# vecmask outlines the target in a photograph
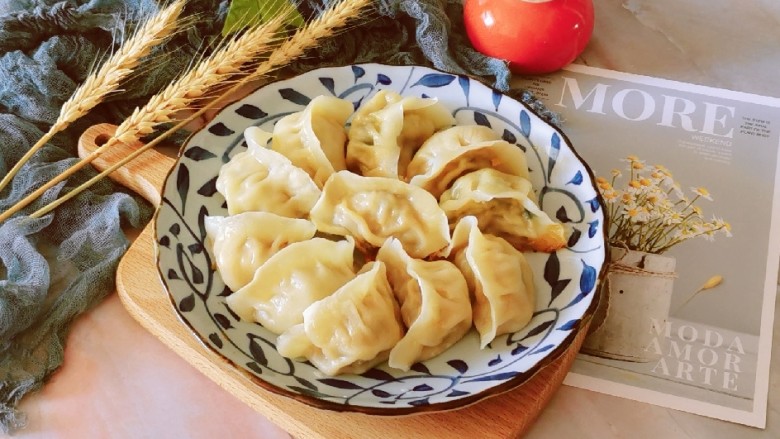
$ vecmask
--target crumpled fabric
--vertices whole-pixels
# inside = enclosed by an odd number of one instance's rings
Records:
[[[298,74],[319,67],[371,62],[393,65],[426,65],[449,73],[469,75],[529,105],[545,120],[557,126],[561,124],[560,116],[549,109],[528,90],[510,88],[511,73],[505,61],[485,56],[474,49],[469,42],[464,28],[462,0],[376,0],[374,9],[365,22],[323,43],[300,60],[293,62],[287,70]],[[299,9],[307,19],[315,16],[335,0],[303,0]]]
[[[501,91],[509,90],[510,72],[505,62],[481,54],[472,48],[467,39],[462,21],[463,8],[460,0],[376,0],[374,12],[366,15],[370,18],[360,25],[322,44],[305,59],[293,63],[292,69],[298,73],[317,67],[343,65],[349,63],[376,62],[393,65],[427,65],[450,73],[463,74],[479,77]],[[320,12],[334,0],[306,0],[305,14],[308,18]]]
[[[20,214],[0,224],[0,430],[10,433],[24,425],[24,416],[15,408],[23,396],[36,389],[61,365],[66,335],[72,321],[114,290],[114,275],[118,263],[128,246],[122,227],[142,227],[151,217],[153,207],[106,179],[50,214],[36,220],[26,216],[96,174],[88,169],[48,191]],[[0,1],[0,176],[4,175],[56,120],[61,106],[85,78],[91,67],[111,49],[121,30],[159,8],[154,0],[93,0],[71,1],[30,0],[26,1]],[[178,36],[153,56],[156,62],[147,64],[145,72],[124,84],[125,93],[113,96],[37,152],[0,196],[0,211],[6,210],[42,184],[76,163],[78,135],[91,125],[106,122],[117,123],[183,70],[205,38],[218,34],[221,23],[208,20]],[[187,11],[211,10],[216,15],[227,10],[227,1],[193,1],[189,2]]]
[[[129,245],[121,228],[141,227],[150,220],[154,207],[106,179],[39,220],[25,217],[96,174],[88,167],[52,189],[20,213],[0,225],[0,429],[7,433],[23,427],[25,417],[15,408],[23,396],[41,387],[47,378],[61,365],[66,337],[72,321],[113,291],[116,266]],[[0,175],[4,175],[56,120],[61,105],[84,79],[92,65],[116,45],[119,30],[160,8],[156,0],[0,0]],[[510,74],[505,62],[480,55],[468,45],[463,28],[461,3],[457,0],[378,0],[368,18],[324,43],[288,68],[288,73],[302,72],[318,67],[365,62],[405,65],[415,64],[431,66],[448,72],[479,77],[499,90],[508,91]],[[76,163],[78,135],[91,125],[106,122],[117,124],[186,68],[199,49],[218,39],[229,0],[189,0],[184,14],[199,13],[202,19],[154,52],[152,61],[122,87],[125,92],[113,96],[44,146],[0,194],[0,211],[4,211],[45,182]],[[333,0],[302,0],[297,7],[308,19],[321,11]],[[509,92],[546,112],[539,102],[522,90]]]

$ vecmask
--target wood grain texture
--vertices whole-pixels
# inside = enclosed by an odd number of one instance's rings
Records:
[[[162,185],[168,172],[175,163],[174,159],[150,148],[134,160],[110,174],[110,178],[139,194],[154,205],[159,206]],[[85,157],[98,148],[112,136],[116,129],[116,125],[106,124],[99,124],[89,128],[80,136],[78,144],[78,152],[80,157]],[[129,145],[118,145],[107,150],[96,159],[92,164],[95,168],[102,171],[126,156],[141,145],[141,143],[136,143]]]
[[[157,272],[152,226],[151,222],[141,233],[122,260],[117,271],[117,291],[124,306],[132,317],[167,346],[220,386],[298,438],[366,438],[370,437],[415,438],[421,437],[498,439],[523,436],[560,386],[573,361],[587,330],[586,322],[572,344],[563,354],[521,386],[503,394],[491,397],[466,407],[451,411],[398,417],[385,417],[321,410],[260,388],[243,372],[202,344],[176,314]],[[111,174],[113,179],[134,190],[156,205],[160,202],[160,189],[169,170],[176,160],[155,151],[148,151],[128,168]],[[95,141],[109,135],[115,127],[108,125],[100,125],[87,130],[82,136],[79,147],[80,154],[86,154],[98,147]],[[127,154],[139,144],[119,146],[92,164],[99,169],[105,169],[114,160]]]

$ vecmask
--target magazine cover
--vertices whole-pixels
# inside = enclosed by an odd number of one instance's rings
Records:
[[[563,119],[563,131],[593,170],[611,220],[609,271],[602,288],[602,299],[586,341],[565,383],[570,385],[761,428],[765,427],[772,330],[780,259],[780,236],[778,232],[778,149],[780,145],[780,99],[574,65],[553,75],[520,79],[517,84],[531,90]]]

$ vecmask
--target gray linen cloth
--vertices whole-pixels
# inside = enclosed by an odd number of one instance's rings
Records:
[[[153,207],[106,179],[41,219],[30,219],[25,216],[94,175],[94,170],[85,169],[64,183],[53,188],[24,211],[0,225],[0,429],[8,433],[24,426],[24,416],[16,408],[22,396],[41,387],[46,379],[61,365],[67,332],[74,319],[114,290],[115,269],[128,244],[121,227],[140,227],[150,220]],[[91,66],[116,44],[116,31],[161,7],[155,0],[0,0],[0,175],[4,175],[55,120],[62,104],[85,78]],[[322,66],[364,62],[429,65],[448,72],[478,76],[502,91],[508,90],[510,74],[504,62],[480,55],[469,46],[463,30],[461,2],[438,0],[377,0],[372,18],[323,44],[291,68],[294,73]],[[198,12],[204,19],[187,31],[179,34],[155,54],[155,62],[149,64],[123,86],[125,92],[108,100],[40,150],[0,195],[1,212],[74,163],[78,136],[86,127],[103,122],[117,123],[185,68],[198,49],[217,37],[229,2],[225,0],[190,0],[185,13]],[[323,9],[329,1],[307,0],[297,6],[309,18]],[[529,94],[521,93],[517,96],[544,110]]]

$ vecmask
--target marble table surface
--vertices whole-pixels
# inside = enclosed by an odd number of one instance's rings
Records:
[[[78,320],[68,338],[64,365],[41,391],[24,399],[21,407],[28,415],[28,427],[16,434],[14,438],[209,438],[218,437],[285,438],[289,435],[207,379],[148,333],[125,312],[117,296],[113,295]],[[595,0],[596,27],[590,44],[576,63],[771,96],[780,97],[780,2],[769,0],[622,0]],[[569,437],[583,438],[682,439],[743,439],[780,437],[780,363],[775,354],[771,364],[767,429],[760,430],[563,385],[526,437],[533,439]],[[780,348],[780,320],[774,326],[774,350]]]

